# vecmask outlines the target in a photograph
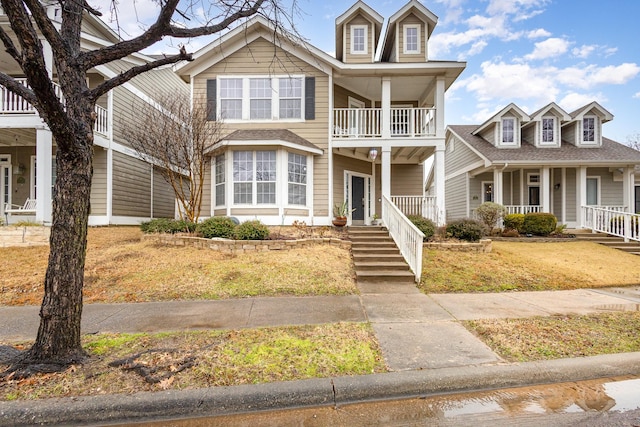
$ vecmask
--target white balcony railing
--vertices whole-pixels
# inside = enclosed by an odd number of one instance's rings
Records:
[[[616,236],[623,237],[625,241],[633,240],[640,241],[640,214],[633,214],[624,211],[625,207],[614,207],[614,209],[604,207],[588,206],[581,206],[581,227],[588,228],[594,231],[601,232]]]
[[[538,205],[503,205],[506,210],[506,214],[520,214],[535,213],[542,212],[542,206]]]
[[[338,138],[352,137],[359,138],[381,138],[385,133],[384,124],[382,118],[382,108],[334,108],[333,137]],[[389,135],[393,137],[401,137],[414,138],[436,136],[435,116],[437,111],[433,108],[391,108],[390,114]]]
[[[0,114],[37,114],[37,110],[23,98],[4,87],[0,85]],[[94,131],[106,136],[109,130],[108,115],[108,110],[97,105],[95,107],[96,117],[96,121],[94,125]],[[64,105],[66,103],[60,87],[57,83],[53,83],[56,95]],[[28,82],[23,78],[16,78],[15,80],[26,86]]]
[[[398,247],[401,253],[411,269],[414,272],[416,284],[420,281],[422,266],[422,254],[424,235],[400,210],[388,197],[382,195],[382,219],[383,223],[387,228],[390,235]]]
[[[391,200],[400,210],[405,215],[417,215],[431,220],[435,223],[438,224],[441,217],[436,204],[436,196],[391,196]]]

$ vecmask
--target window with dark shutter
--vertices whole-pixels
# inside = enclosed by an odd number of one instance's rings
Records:
[[[207,120],[216,121],[217,117],[216,100],[217,93],[216,95],[217,88],[216,83],[216,79],[208,79],[206,83],[207,108]]]
[[[315,77],[305,77],[305,120],[315,120]]]

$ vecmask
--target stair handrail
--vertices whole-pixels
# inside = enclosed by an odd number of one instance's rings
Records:
[[[382,222],[387,228],[390,235],[398,247],[402,255],[408,264],[415,276],[416,283],[420,282],[422,267],[422,258],[424,235],[402,212],[388,197],[383,195],[382,198]]]

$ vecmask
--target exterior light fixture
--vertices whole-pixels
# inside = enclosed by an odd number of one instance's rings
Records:
[[[368,155],[368,156],[373,162],[377,158],[378,152],[376,148],[370,148]]]

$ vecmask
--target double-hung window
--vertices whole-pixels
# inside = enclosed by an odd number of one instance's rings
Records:
[[[404,25],[404,53],[409,54],[415,54],[420,53],[419,45],[420,41],[419,30],[420,32],[420,27],[417,25]]]
[[[291,119],[300,118],[302,114],[302,78],[279,78],[279,117],[282,119]]]
[[[233,176],[234,204],[275,204],[276,200],[276,151],[233,151]]]
[[[351,28],[351,54],[367,54],[367,27],[363,25],[353,25]]]
[[[271,119],[272,96],[271,79],[269,78],[252,78],[249,80],[250,84],[250,119],[254,120],[257,119]]]
[[[215,206],[224,206],[226,202],[225,191],[225,185],[226,181],[225,172],[225,155],[223,154],[215,157]]]
[[[582,122],[583,124],[583,143],[595,143],[595,117],[585,117]]]
[[[223,79],[220,79],[220,108],[223,119],[242,119],[243,89],[243,80],[239,78],[227,78]]]
[[[516,140],[515,139],[515,118],[502,118],[502,144],[515,144]]]
[[[555,141],[555,122],[554,118],[542,118],[542,143],[549,144],[553,144]]]
[[[296,153],[288,153],[288,203],[291,205],[306,205],[307,164],[307,157]]]

